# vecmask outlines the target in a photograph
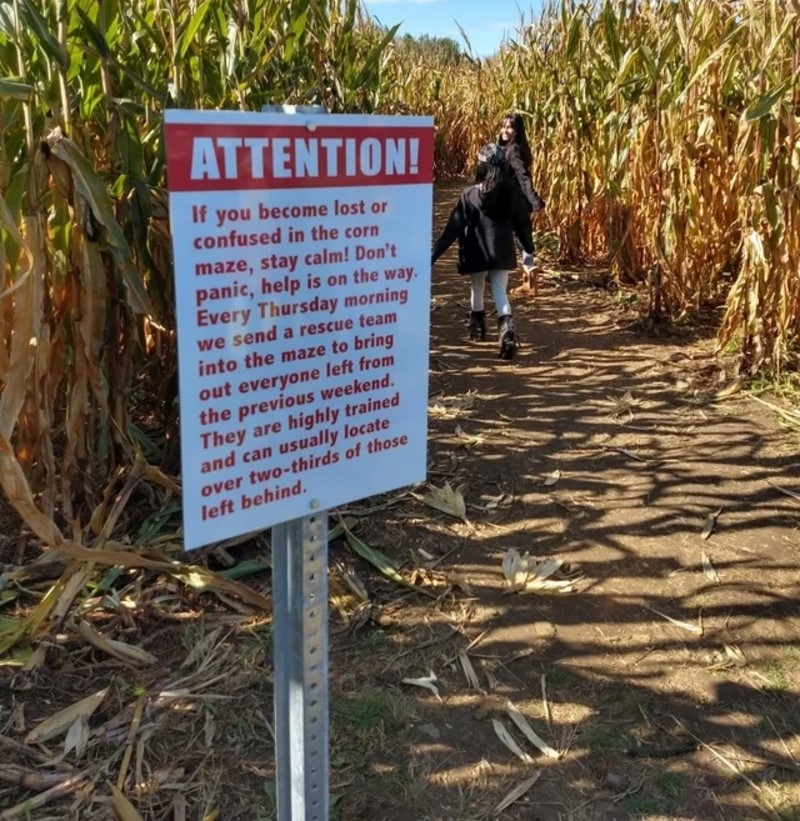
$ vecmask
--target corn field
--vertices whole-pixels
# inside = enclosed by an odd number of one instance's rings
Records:
[[[175,329],[161,114],[166,107],[257,110],[267,103],[318,103],[333,111],[434,114],[436,121],[436,168],[441,176],[468,174],[478,146],[496,135],[500,114],[512,106],[524,112],[534,153],[535,184],[548,201],[547,218],[563,259],[602,261],[620,283],[648,283],[651,319],[674,318],[723,306],[718,347],[738,351],[742,373],[795,366],[800,315],[800,200],[798,191],[800,92],[800,8],[797,0],[614,0],[550,4],[536,22],[522,19],[514,38],[490,60],[469,55],[444,65],[405,47],[362,13],[356,0],[0,0],[0,328],[0,480],[7,499],[39,540],[86,564],[90,544],[96,560],[121,563],[117,539],[135,525],[134,546],[179,549],[179,534],[163,528],[179,505]],[[47,606],[13,638],[39,629],[53,607],[63,616],[90,571],[74,576],[74,566],[49,595]],[[133,520],[127,513],[130,498],[141,499],[150,516]]]
[[[800,322],[800,145],[800,4],[773,0],[609,0],[593,3],[567,1],[550,5],[535,24],[521,24],[514,38],[490,61],[467,61],[440,78],[429,67],[403,66],[397,76],[409,78],[400,96],[407,107],[435,113],[448,171],[458,161],[468,168],[479,144],[494,136],[503,111],[513,107],[525,113],[534,157],[535,184],[548,201],[547,213],[563,259],[603,261],[621,283],[649,283],[651,319],[703,313],[724,303],[717,347],[738,352],[741,373],[796,367]]]

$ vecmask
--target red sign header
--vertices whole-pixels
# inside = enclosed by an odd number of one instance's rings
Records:
[[[317,123],[279,126],[220,125],[173,123],[165,126],[167,151],[170,171],[169,189],[177,192],[336,187],[394,185],[431,184],[433,177],[433,129],[424,127],[380,127],[326,126]]]

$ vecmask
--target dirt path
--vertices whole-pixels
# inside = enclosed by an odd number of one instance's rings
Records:
[[[495,337],[483,344],[466,342],[468,283],[454,274],[450,254],[436,266],[432,323],[430,480],[462,487],[469,525],[424,506],[398,505],[362,521],[363,539],[398,560],[420,568],[419,579],[453,585],[451,594],[435,603],[408,597],[383,609],[384,628],[373,624],[334,642],[334,743],[344,754],[341,781],[358,771],[357,788],[343,788],[342,819],[472,819],[496,817],[491,811],[513,787],[541,770],[537,783],[499,816],[511,819],[795,818],[800,810],[800,712],[799,500],[781,490],[799,493],[798,434],[779,426],[775,413],[743,394],[712,402],[732,381],[710,356],[713,340],[689,333],[658,339],[638,334],[628,302],[592,285],[588,276],[550,271],[536,300],[517,294],[515,305],[524,346],[512,365],[497,360]],[[573,593],[505,591],[501,565],[508,548],[569,563],[560,573],[580,574]],[[526,741],[503,708],[509,698],[560,756],[551,760]],[[491,720],[499,718],[534,761],[526,765],[502,744]],[[441,701],[430,691],[399,682],[435,673]],[[373,578],[367,582],[371,595],[396,600],[398,593]],[[470,686],[458,654],[466,649],[481,690]],[[353,733],[367,748],[348,746],[346,736]],[[371,702],[380,719],[366,718]]]
[[[393,561],[421,592],[388,580],[338,540],[331,544],[331,787],[335,821],[478,821],[482,819],[790,819],[800,817],[800,577],[800,472],[797,431],[780,426],[776,413],[743,392],[713,402],[732,382],[710,355],[713,342],[695,329],[657,338],[636,332],[634,298],[595,287],[588,273],[552,269],[536,298],[514,297],[523,348],[512,364],[498,360],[494,332],[485,344],[466,342],[467,282],[455,275],[453,251],[436,266],[433,287],[429,483],[461,489],[467,520],[441,513],[405,490],[348,507],[358,537]],[[275,818],[272,743],[271,622],[238,601],[196,590],[183,575],[113,571],[106,576],[108,589],[80,605],[100,630],[154,654],[153,663],[135,666],[94,649],[72,632],[0,670],[0,808],[16,806],[1,817],[93,821],[111,816],[111,783],[121,783],[145,820],[264,821]],[[44,747],[23,744],[31,728],[104,686],[109,694],[93,717],[86,749],[63,757],[63,731]],[[501,569],[509,549],[564,563],[550,581],[575,578],[573,591],[509,592]],[[266,534],[250,544],[230,544],[226,561],[248,569],[247,583],[270,595]],[[517,708],[555,757],[540,752],[509,718],[507,702]],[[52,795],[40,777],[50,767],[72,787]],[[514,737],[525,762],[500,741],[494,721]],[[10,568],[18,549],[9,537],[0,558]],[[407,681],[435,674],[438,693]],[[223,555],[209,553],[196,559],[220,571]],[[509,793],[520,784],[529,787],[513,802]]]

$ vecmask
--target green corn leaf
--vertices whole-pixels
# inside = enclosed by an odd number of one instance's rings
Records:
[[[786,92],[793,84],[793,79],[787,79],[771,91],[761,96],[755,103],[748,107],[744,114],[745,121],[752,121],[760,119],[768,115],[777,102],[783,97]]]
[[[75,10],[81,21],[81,25],[80,29],[86,36],[89,41],[94,47],[99,55],[104,59],[108,59],[111,55],[111,51],[107,42],[103,34],[83,9],[76,5]]]
[[[393,40],[401,24],[397,24],[389,29],[381,41],[376,45],[368,56],[354,84],[354,89],[359,89],[369,80],[369,76],[376,68],[381,56],[385,50],[386,46]]]
[[[764,201],[766,215],[772,229],[778,229],[781,221],[781,217],[778,206],[773,183],[764,183],[761,187],[761,191]]]
[[[291,60],[295,52],[296,47],[300,41],[302,35],[306,28],[309,9],[307,6],[290,24],[290,35],[286,41],[284,51],[284,57],[287,61]]]
[[[126,287],[131,309],[138,314],[152,315],[152,308],[141,277],[132,264],[130,248],[113,212],[107,190],[103,182],[74,142],[64,137],[49,140],[52,152],[70,166],[76,188],[89,204],[95,218],[106,228],[106,240],[121,276]]]
[[[262,572],[271,568],[271,562],[263,560],[248,560],[237,563],[234,567],[221,571],[219,575],[228,580],[236,580]]]
[[[366,560],[388,578],[400,585],[435,599],[435,594],[423,588],[408,582],[398,571],[394,563],[384,554],[368,545],[355,535],[349,528],[345,528],[345,538],[349,548]]]
[[[33,94],[33,88],[31,85],[14,80],[6,79],[0,79],[0,98],[14,99],[22,102],[26,102],[30,100]]]
[[[179,59],[184,59],[206,17],[210,7],[210,0],[205,0],[200,5],[192,16],[186,28],[179,39],[177,47],[177,55]]]
[[[21,16],[29,28],[36,37],[48,57],[56,62],[62,70],[67,70],[69,66],[68,56],[56,37],[51,32],[45,19],[34,4],[29,0],[20,0],[20,8]]]

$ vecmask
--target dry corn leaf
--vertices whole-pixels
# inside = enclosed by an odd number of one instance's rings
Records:
[[[527,552],[522,556],[515,548],[510,548],[505,553],[502,562],[502,570],[508,586],[508,592],[547,590],[562,592],[573,592],[575,588],[575,582],[583,577],[579,574],[574,574],[568,578],[556,579],[550,578],[561,569],[564,564],[563,560],[557,559],[534,559]]]
[[[211,630],[199,639],[192,647],[189,653],[180,666],[180,670],[197,664],[200,665],[210,654],[212,650],[220,644],[223,628],[220,626]]]
[[[627,413],[632,414],[632,408],[639,405],[639,400],[634,398],[630,390],[620,397],[608,400],[602,400],[604,404],[610,406],[612,416],[619,416]]]
[[[181,496],[181,485],[157,467],[147,464],[145,465],[143,479],[147,482],[158,485],[177,496]]]
[[[796,500],[800,501],[800,493],[783,487],[776,484],[768,480],[768,484],[780,492]]]
[[[61,534],[54,522],[40,511],[34,500],[32,490],[7,437],[0,432],[0,483],[8,500],[23,520],[44,543],[50,545],[61,540]],[[0,412],[6,397],[11,402],[10,386],[6,384],[0,400]]]
[[[705,540],[711,536],[715,527],[717,519],[722,512],[722,508],[718,508],[715,512],[709,514],[706,518],[703,529],[701,533],[701,538]]]
[[[78,631],[88,642],[109,655],[120,660],[133,664],[153,664],[158,661],[157,657],[139,647],[117,640],[107,638],[94,629],[88,622],[84,621],[78,625]]]
[[[473,445],[485,443],[485,436],[479,434],[477,435],[470,435],[464,432],[460,425],[457,424],[455,428],[455,433],[457,437],[464,440],[464,446],[469,447]]]
[[[492,671],[484,660],[482,663],[482,669],[487,681],[489,691],[493,691],[496,690],[499,684],[498,679],[494,675]]]
[[[459,660],[468,683],[471,688],[480,692],[481,689],[479,680],[475,670],[465,651],[461,651],[459,654]]]
[[[513,499],[512,495],[507,493],[502,493],[497,496],[489,499],[485,505],[485,509],[495,509],[495,508],[508,506],[512,503]]]
[[[115,267],[126,287],[127,304],[137,313],[147,316],[155,316],[154,310],[144,284],[144,280],[137,271],[132,262],[133,256],[124,233],[115,215],[111,198],[102,180],[77,144],[62,134],[60,127],[55,127],[46,137],[51,152],[70,167],[76,190],[85,200],[90,207],[94,218],[104,226],[104,244],[114,259]]]
[[[87,718],[83,715],[79,715],[72,724],[67,733],[64,744],[64,756],[74,749],[76,759],[80,759],[84,751],[89,738],[90,732]]]
[[[464,411],[469,411],[475,406],[476,394],[472,392],[463,395],[451,397],[440,396],[430,400],[428,407],[429,415],[441,418],[456,418],[461,415]]]
[[[59,711],[43,721],[28,734],[23,741],[27,744],[43,743],[67,732],[81,715],[88,720],[105,698],[108,692],[108,688],[104,688]]]
[[[52,549],[77,560],[91,562],[99,565],[120,566],[131,568],[144,568],[160,570],[173,576],[199,590],[230,594],[265,612],[271,612],[272,608],[271,600],[242,584],[228,580],[203,567],[168,560],[157,554],[147,551],[120,550],[106,548],[91,549],[72,542],[62,542],[52,545]],[[0,465],[4,461],[0,457]]]
[[[85,565],[81,567],[76,567],[72,576],[67,580],[55,606],[53,610],[51,618],[59,623],[65,619],[71,608],[75,599],[83,590],[92,573],[93,569]]]
[[[537,770],[533,775],[521,782],[506,795],[498,804],[494,809],[493,814],[498,814],[502,812],[526,794],[530,789],[542,775],[542,770]]]
[[[435,686],[435,682],[438,682],[438,678],[432,670],[428,677],[412,678],[403,678],[402,683],[427,689],[431,691],[440,702],[442,700],[437,687]]]
[[[557,483],[560,479],[562,475],[561,471],[557,469],[547,476],[543,483],[544,486],[551,486]]]
[[[422,586],[413,583],[402,576],[393,561],[380,551],[367,544],[352,532],[350,528],[342,523],[345,539],[349,548],[369,562],[387,577],[402,586],[427,596],[434,598],[436,594]]]
[[[142,817],[118,788],[114,784],[109,784],[112,795],[112,805],[119,821],[143,821]]]
[[[742,389],[744,384],[741,379],[736,379],[724,388],[719,390],[713,395],[712,400],[717,401],[722,400],[738,394]],[[720,375],[724,380],[725,376],[724,372]]]
[[[720,583],[720,579],[718,574],[706,553],[702,551],[701,555],[701,559],[704,575],[711,581],[715,583]]]
[[[509,716],[526,738],[543,753],[550,758],[555,759],[559,759],[560,755],[557,751],[544,741],[533,729],[514,703],[509,700],[505,702],[505,709]]]
[[[738,646],[725,644],[724,647],[725,652],[728,658],[738,667],[745,667],[748,663],[747,658]]]
[[[502,722],[495,718],[492,718],[492,723],[496,734],[503,744],[526,764],[533,764],[534,760],[531,756],[522,750],[515,740],[510,734]]]
[[[697,635],[703,635],[703,629],[702,625],[698,625],[685,621],[675,619],[649,606],[645,606],[645,608],[655,613],[673,624]]]
[[[427,494],[421,495],[412,493],[411,495],[429,506],[454,517],[462,519],[466,521],[466,505],[460,488],[453,489],[447,481],[441,489],[430,484]]]

